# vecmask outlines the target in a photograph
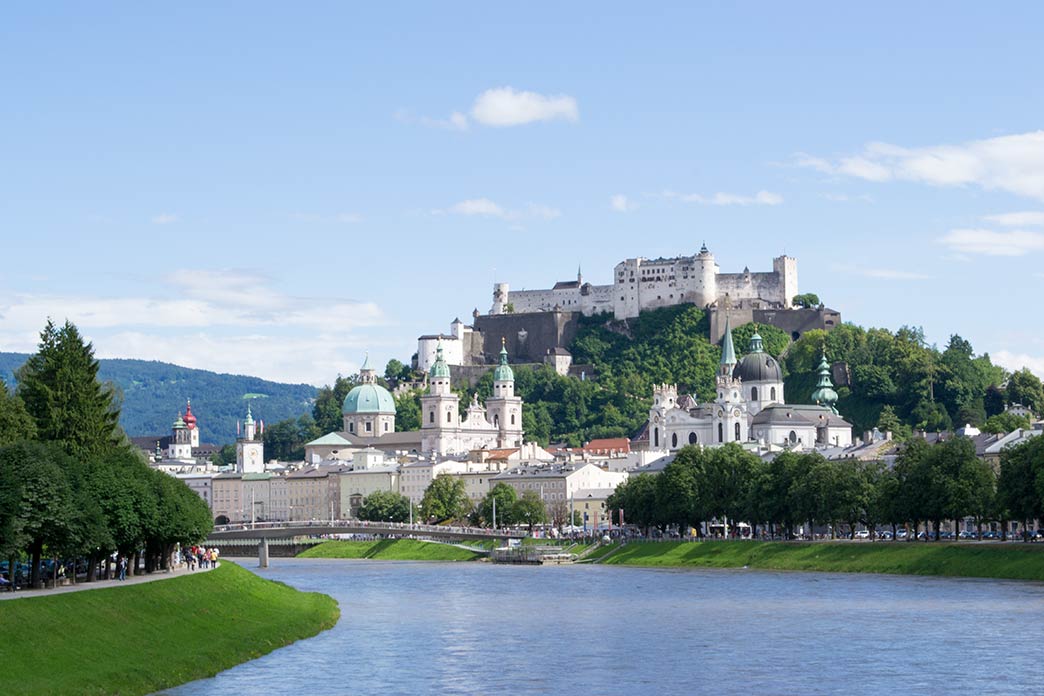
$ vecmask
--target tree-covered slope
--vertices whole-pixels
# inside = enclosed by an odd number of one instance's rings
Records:
[[[179,410],[183,410],[186,400],[190,398],[201,429],[201,439],[206,442],[221,443],[231,442],[235,438],[237,418],[242,420],[248,401],[255,417],[272,423],[289,418],[295,418],[310,411],[317,390],[314,386],[284,384],[247,376],[222,374],[159,362],[123,359],[104,359],[100,361],[99,380],[115,384],[122,399],[121,426],[131,436],[168,433]],[[28,359],[26,354],[0,352],[0,377],[13,389],[15,385],[14,372]]]

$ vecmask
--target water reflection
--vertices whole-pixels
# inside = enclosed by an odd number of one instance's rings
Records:
[[[1037,646],[1044,617],[1044,584],[859,575],[712,570],[635,569],[594,566],[546,567],[278,559],[265,575],[302,589],[328,592],[341,603],[342,619],[335,629],[202,681],[166,692],[179,695],[260,693],[347,694],[743,694],[1024,694],[1044,691],[1044,665]]]

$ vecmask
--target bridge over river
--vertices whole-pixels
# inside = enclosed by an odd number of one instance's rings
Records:
[[[270,543],[286,553],[276,555],[292,555],[314,544],[308,538],[338,535],[356,535],[385,538],[413,538],[452,542],[491,540],[505,542],[509,539],[523,539],[527,533],[520,530],[500,529],[496,530],[474,527],[382,522],[368,522],[352,520],[304,521],[249,523],[216,526],[206,542],[207,546],[218,546],[224,555],[241,555],[249,550],[249,555],[257,554],[263,566],[267,566]]]

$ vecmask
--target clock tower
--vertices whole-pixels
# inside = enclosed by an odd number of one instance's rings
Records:
[[[236,444],[236,472],[241,473],[263,473],[264,467],[263,442],[256,439],[256,425],[252,417],[249,405],[244,425],[242,437],[238,438]]]

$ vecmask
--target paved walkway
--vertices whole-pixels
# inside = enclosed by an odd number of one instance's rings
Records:
[[[111,580],[98,580],[89,583],[83,582],[72,585],[59,586],[51,589],[21,589],[15,592],[4,590],[0,591],[0,600],[40,597],[66,593],[112,587],[120,587],[137,584],[208,572],[211,568],[190,571],[185,567],[180,567],[171,572],[160,571],[149,574],[134,576],[128,575],[125,581]]]

